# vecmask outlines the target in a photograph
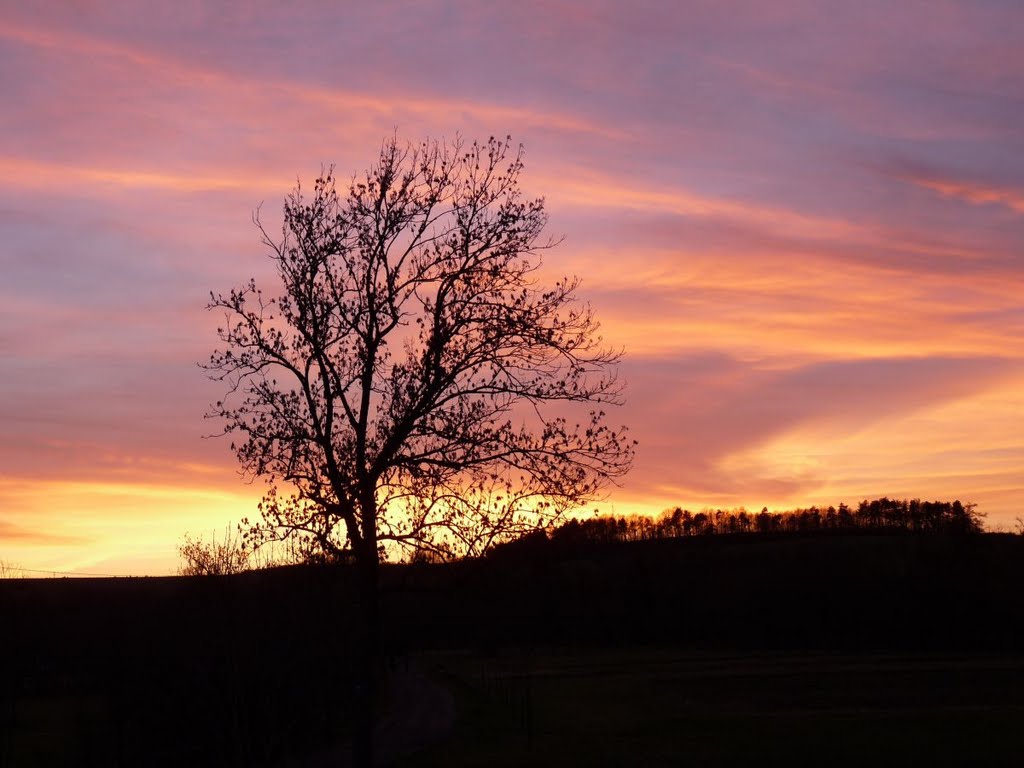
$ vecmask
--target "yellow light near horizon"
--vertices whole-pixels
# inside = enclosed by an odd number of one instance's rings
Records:
[[[4,478],[0,480],[0,505],[6,510],[5,522],[15,530],[6,536],[0,558],[10,566],[52,572],[93,572],[116,575],[162,575],[174,573],[179,565],[177,547],[186,533],[204,538],[255,514],[260,490],[240,483],[237,491],[218,486],[188,486],[76,481],[69,482]]]

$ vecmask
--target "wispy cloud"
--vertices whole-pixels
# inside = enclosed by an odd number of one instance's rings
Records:
[[[914,184],[937,193],[944,197],[963,201],[975,205],[996,205],[1010,210],[1018,214],[1024,214],[1024,189],[1013,189],[976,182],[944,178],[936,176],[921,175],[905,179]]]
[[[35,530],[22,527],[0,520],[0,543],[8,546],[12,544],[27,545],[35,547],[45,547],[74,545],[79,546],[90,544],[91,540],[87,537],[55,533],[51,531]]]

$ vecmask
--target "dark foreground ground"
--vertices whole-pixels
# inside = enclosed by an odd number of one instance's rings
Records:
[[[993,535],[952,538],[871,535],[790,537],[743,536],[505,552],[485,562],[389,568],[385,576],[386,643],[399,693],[382,697],[382,737],[395,764],[405,766],[551,765],[1024,765],[1024,537]],[[323,765],[344,754],[353,678],[346,649],[354,614],[347,571],[300,568],[214,579],[0,581],[0,766]],[[430,721],[433,744],[401,756],[419,742],[401,720]],[[455,722],[433,715],[454,704]]]
[[[440,661],[441,678],[455,694],[460,716],[451,737],[398,763],[403,766],[675,766],[732,766],[1021,765],[1024,754],[1024,659],[1004,656],[767,654],[751,655],[686,653],[674,648],[633,648],[584,652],[513,654],[497,659],[453,657]]]

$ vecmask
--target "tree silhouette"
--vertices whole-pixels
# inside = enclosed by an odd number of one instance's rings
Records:
[[[376,164],[339,193],[332,169],[320,175],[308,199],[299,186],[285,199],[282,237],[275,241],[255,217],[280,279],[280,293],[267,295],[253,281],[226,294],[212,294],[209,308],[225,312],[220,347],[203,367],[229,391],[209,412],[236,438],[232,447],[245,474],[270,481],[258,521],[244,521],[246,539],[254,546],[292,536],[333,559],[352,559],[360,575],[365,669],[369,670],[376,646],[378,565],[383,552],[420,550],[446,557],[484,552],[493,545],[549,523],[592,498],[630,467],[634,446],[623,429],[608,427],[603,406],[620,402],[621,388],[614,371],[619,354],[603,346],[590,307],[576,300],[577,278],[542,282],[541,253],[557,243],[541,236],[547,220],[543,199],[526,200],[521,193],[522,148],[493,138],[484,143],[423,141],[418,147],[385,140]],[[368,762],[368,744],[362,744],[357,760]],[[362,687],[369,702],[372,677]]]
[[[818,507],[770,513],[766,507],[755,515],[742,508],[734,510],[706,510],[694,514],[679,507],[666,511],[657,519],[642,515],[618,517],[596,517],[585,520],[569,519],[546,531],[537,531],[530,536],[529,546],[518,547],[518,542],[503,548],[505,552],[529,550],[534,553],[541,551],[544,542],[549,540],[556,549],[580,550],[592,545],[674,539],[711,535],[855,533],[875,533],[964,535],[984,533],[984,515],[972,504],[914,499],[894,500],[884,497],[870,502],[865,499],[854,512],[844,503],[826,508],[824,512]]]

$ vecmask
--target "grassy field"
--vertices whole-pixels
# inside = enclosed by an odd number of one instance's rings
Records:
[[[693,655],[676,649],[626,649],[593,651],[513,653],[489,658],[470,654],[440,654],[428,660],[435,678],[455,692],[459,721],[448,740],[399,763],[406,768],[437,766],[549,766],[765,765],[1020,765],[1024,751],[1024,659],[1007,657],[766,655],[750,656]]]

